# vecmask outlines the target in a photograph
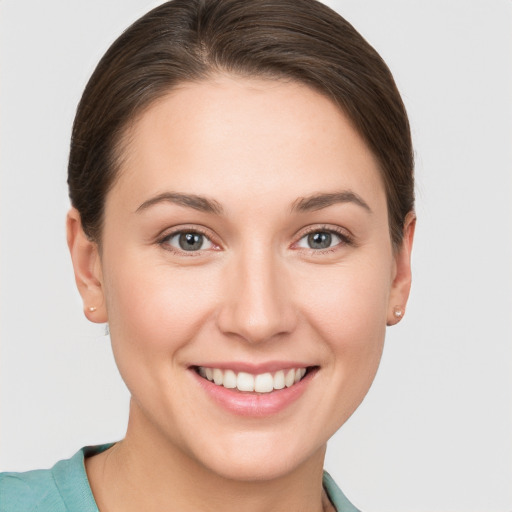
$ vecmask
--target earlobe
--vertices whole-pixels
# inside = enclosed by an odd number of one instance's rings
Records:
[[[102,273],[100,256],[98,246],[96,242],[90,240],[84,233],[79,212],[75,208],[71,208],[67,216],[66,226],[67,234],[67,241],[71,257],[74,270],[76,284],[83,301],[84,307],[84,314],[91,321],[97,323],[104,323],[108,321],[104,294]]]
[[[415,212],[409,212],[405,220],[402,244],[395,254],[395,263],[396,269],[394,278],[392,284],[388,307],[388,312],[387,325],[389,326],[397,324],[403,318],[410,290],[412,277],[411,268],[411,256],[416,220]]]

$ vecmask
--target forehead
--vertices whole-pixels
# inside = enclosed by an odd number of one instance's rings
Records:
[[[182,84],[152,104],[130,127],[125,138],[119,179],[111,191],[113,196],[122,194],[137,202],[142,196],[174,190],[180,192],[215,195],[217,200],[241,199],[241,191],[250,190],[252,198],[277,192],[291,201],[302,195],[338,189],[357,189],[372,202],[383,200],[384,190],[376,159],[346,116],[331,100],[305,85],[285,81],[219,76],[207,81]]]

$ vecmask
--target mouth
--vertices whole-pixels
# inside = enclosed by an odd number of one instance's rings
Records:
[[[315,375],[320,371],[320,366],[307,366],[300,363],[280,363],[276,361],[262,365],[256,366],[239,362],[213,366],[202,366],[198,365],[190,367],[191,373],[195,378],[203,391],[215,403],[228,412],[235,415],[248,418],[259,418],[272,417],[276,414],[283,413],[303,396],[313,383]]]
[[[293,387],[313,371],[316,367],[302,367],[281,369],[274,372],[268,372],[256,374],[241,371],[237,372],[232,369],[226,369],[198,366],[193,368],[199,376],[217,386],[236,391],[247,393],[268,393]]]

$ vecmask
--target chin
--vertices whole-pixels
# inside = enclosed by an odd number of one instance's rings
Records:
[[[236,481],[265,481],[281,479],[298,470],[307,462],[311,463],[316,457],[318,461],[318,467],[322,469],[326,446],[326,442],[316,446],[311,445],[311,440],[302,442],[296,441],[292,443],[289,436],[278,435],[282,439],[270,439],[260,433],[254,433],[254,436],[242,435],[240,439],[236,439],[226,444],[222,442],[216,444],[214,450],[207,452],[202,449],[199,461],[204,467],[223,478]]]

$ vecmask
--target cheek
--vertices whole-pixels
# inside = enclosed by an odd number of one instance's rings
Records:
[[[320,335],[326,348],[324,371],[332,393],[327,393],[319,399],[318,407],[328,412],[329,420],[326,424],[329,436],[334,434],[347,420],[359,406],[368,392],[377,372],[382,354],[386,328],[388,287],[386,278],[379,282],[378,275],[372,274],[373,279],[357,279],[357,276],[347,275],[346,278],[333,279],[330,283],[323,300],[316,294],[310,295],[310,323]]]
[[[316,275],[314,281],[306,281],[302,291],[305,296],[304,302],[307,306],[303,311],[333,345],[333,349],[339,349],[362,346],[372,342],[373,338],[382,338],[385,329],[391,281],[389,267],[379,262],[380,265],[364,264],[364,262],[356,267],[345,267],[341,266],[335,269],[330,269],[324,276]]]
[[[304,286],[304,313],[326,348],[326,368],[330,372],[329,379],[336,392],[334,396],[326,397],[329,402],[326,408],[336,411],[337,423],[343,423],[358,406],[366,394],[375,376],[381,358],[385,336],[389,293],[390,289],[390,272],[387,264],[371,265],[360,264],[356,267],[346,268],[341,267],[321,280],[316,280],[317,285]],[[319,287],[318,282],[324,282],[325,286]]]
[[[204,271],[185,272],[175,269],[167,264],[148,264],[136,259],[130,261],[127,257],[121,265],[112,266],[106,277],[106,294],[109,324],[113,348],[119,366],[126,366],[130,363],[158,365],[171,365],[175,360],[172,356],[191,341],[208,320],[214,301],[212,287],[208,282],[208,276],[201,275]]]

